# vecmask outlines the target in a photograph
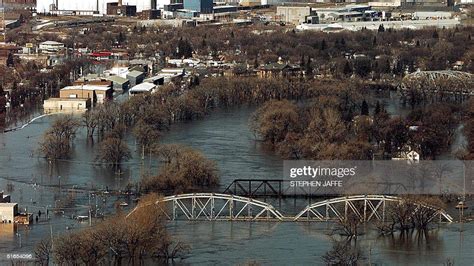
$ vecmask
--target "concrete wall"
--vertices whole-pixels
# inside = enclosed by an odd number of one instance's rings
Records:
[[[51,98],[44,101],[44,106],[43,104],[44,111],[45,113],[64,112],[70,112],[72,113],[77,112],[79,113],[84,112],[90,107],[90,103],[91,103],[90,99],[67,99],[55,98]]]

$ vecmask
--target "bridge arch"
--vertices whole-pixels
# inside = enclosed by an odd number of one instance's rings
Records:
[[[407,201],[399,197],[382,195],[358,195],[356,196],[349,196],[330,199],[311,204],[294,217],[294,221],[318,221],[341,220],[347,218],[349,214],[353,214],[360,218],[364,223],[373,220],[386,221],[386,217],[387,203],[393,203],[400,204]],[[437,217],[442,221],[448,222],[452,222],[453,218],[443,210],[439,208],[422,203],[414,203],[415,207],[415,212],[423,208],[431,210],[432,214],[431,220]],[[357,208],[356,204],[357,204],[362,208]]]
[[[262,201],[244,197],[232,195],[215,193],[192,193],[169,196],[158,200],[154,203],[159,205],[160,209],[165,217],[170,220],[176,220],[180,219],[189,220],[204,220],[213,221],[217,220],[232,221],[253,221],[264,220],[268,221],[272,220],[279,221],[283,221],[283,215],[271,205]],[[128,216],[136,210],[134,209]]]

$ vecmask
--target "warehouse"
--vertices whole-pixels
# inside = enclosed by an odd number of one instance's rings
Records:
[[[50,13],[69,14],[86,15],[99,14],[103,15],[107,14],[107,3],[118,3],[118,0],[83,0],[79,1],[63,0],[37,0],[36,9],[38,13]],[[136,6],[136,11],[139,12],[146,10],[155,9],[159,5],[163,6],[165,4],[170,2],[164,0],[121,0],[122,4],[130,6]]]

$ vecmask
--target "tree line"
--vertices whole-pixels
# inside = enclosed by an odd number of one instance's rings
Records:
[[[313,98],[306,104],[298,104],[285,100],[272,100],[267,102],[254,113],[250,121],[250,126],[257,137],[275,149],[282,157],[292,159],[335,160],[370,160],[377,156],[381,159],[390,159],[398,156],[402,152],[417,151],[423,159],[433,159],[442,152],[448,149],[453,140],[456,127],[460,123],[459,116],[461,109],[454,105],[444,103],[436,104],[414,110],[405,117],[389,115],[382,104],[377,102],[370,108],[361,91],[345,87],[338,90],[333,90],[326,95]]]

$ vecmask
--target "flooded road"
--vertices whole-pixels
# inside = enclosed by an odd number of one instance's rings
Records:
[[[13,185],[12,200],[31,213],[51,208],[69,195],[63,189],[76,187],[83,189],[123,189],[128,183],[137,181],[144,172],[157,172],[158,166],[154,159],[147,158],[142,162],[132,136],[126,140],[133,151],[133,159],[125,163],[121,174],[96,164],[94,159],[98,145],[87,140],[84,130],[78,132],[72,158],[53,166],[38,156],[37,149],[40,137],[55,117],[43,117],[21,130],[0,135],[0,190],[5,189],[9,184]],[[328,235],[330,225],[323,223],[308,224],[304,223],[192,222],[174,222],[169,224],[170,232],[187,243],[192,243],[192,252],[184,262],[200,264],[240,264],[254,261],[259,263],[277,265],[300,264],[321,264],[321,255],[331,248],[332,242]],[[218,110],[202,120],[176,124],[162,138],[161,143],[180,143],[194,147],[216,162],[220,170],[221,182],[220,192],[236,178],[280,179],[283,175],[283,160],[256,142],[248,126],[248,120],[255,107],[242,107],[225,110]],[[384,265],[410,264],[425,265],[443,264],[447,258],[454,258],[455,263],[461,265],[471,264],[474,259],[474,225],[470,224],[463,226],[466,230],[460,234],[459,225],[453,224],[432,233],[428,241],[417,239],[378,238],[375,234],[368,233],[360,238],[359,245],[366,251],[370,250],[370,256],[373,263]],[[88,193],[77,193],[74,197],[74,206],[66,216],[52,216],[53,220],[48,221],[42,217],[38,224],[18,229],[17,234],[4,226],[0,227],[0,265],[5,253],[16,252],[32,252],[34,245],[42,238],[87,226],[88,222],[80,223],[67,216],[73,215],[87,215],[89,203],[99,202],[103,209],[110,209],[116,199],[91,199]],[[295,213],[309,203],[304,200],[271,203],[287,213]],[[392,113],[408,113],[393,103],[386,108]]]

